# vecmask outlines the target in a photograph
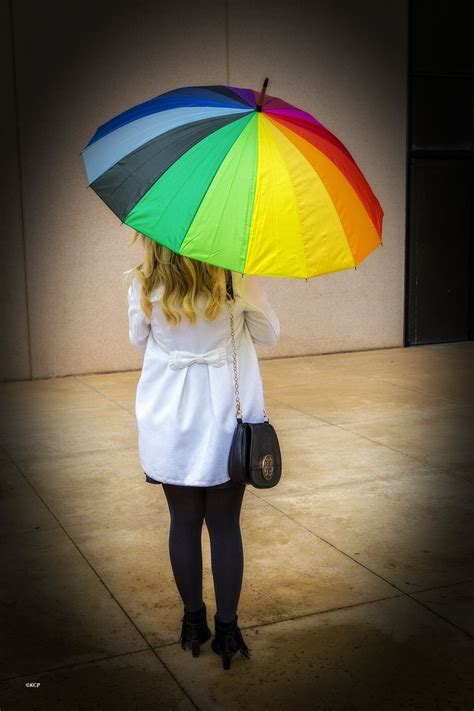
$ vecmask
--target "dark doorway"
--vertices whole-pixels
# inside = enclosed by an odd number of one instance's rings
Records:
[[[409,0],[408,115],[406,292],[405,345],[472,340],[474,331],[473,197],[474,193],[474,59],[468,14],[469,4],[458,0]]]

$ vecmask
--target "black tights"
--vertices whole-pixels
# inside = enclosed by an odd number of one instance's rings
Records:
[[[203,521],[205,520],[209,535],[211,547],[211,560],[218,619],[223,622],[231,621],[236,613],[242,585],[244,560],[240,524],[240,515],[245,485],[234,485],[227,488],[198,487],[174,485],[163,483],[163,487],[170,511],[169,552],[174,576],[179,593],[188,612],[197,611],[202,605],[202,560],[201,537]]]

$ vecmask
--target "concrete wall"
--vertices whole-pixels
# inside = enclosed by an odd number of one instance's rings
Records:
[[[400,346],[403,342],[405,195],[407,11],[405,2],[326,0],[290,3],[279,0],[204,0],[175,3],[148,0],[80,1],[39,3],[12,0],[13,17],[2,16],[4,90],[9,99],[5,120],[6,142],[2,229],[3,343],[2,378],[6,380],[134,369],[141,366],[141,355],[128,342],[126,295],[121,272],[140,261],[139,247],[128,246],[133,231],[118,220],[88,187],[80,153],[97,126],[127,107],[178,86],[219,83],[260,88],[264,76],[270,76],[268,91],[310,112],[344,142],[369,181],[384,210],[384,244],[357,268],[306,281],[265,278],[267,289],[281,320],[281,341],[273,349],[257,348],[261,358]]]

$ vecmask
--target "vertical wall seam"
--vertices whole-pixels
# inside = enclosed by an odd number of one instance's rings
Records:
[[[411,44],[412,40],[411,5],[411,0],[407,0],[405,19],[405,39],[406,43],[405,54],[406,69],[405,74],[405,99],[406,103],[405,114],[406,125],[405,130],[405,227],[404,253],[403,296],[403,302],[402,347],[411,346],[410,319],[411,321],[410,308],[411,293],[410,284],[410,257],[411,243],[410,239],[411,227],[411,192],[412,188],[411,173],[411,157],[410,153],[411,141],[411,118],[410,114],[411,106]]]
[[[27,275],[26,258],[25,224],[24,215],[23,185],[22,166],[20,144],[19,109],[17,83],[16,60],[14,32],[13,11],[13,0],[10,0],[10,28],[12,59],[14,103],[15,111],[16,142],[18,165],[19,188],[20,208],[20,216],[23,251],[23,262],[25,293],[26,317],[28,350],[29,372],[29,379],[33,379],[32,370],[32,364],[31,341]]]
[[[229,13],[228,6],[228,0],[225,0],[225,37],[226,59],[226,84],[229,85],[229,76],[230,72],[229,63],[229,24],[228,11]]]

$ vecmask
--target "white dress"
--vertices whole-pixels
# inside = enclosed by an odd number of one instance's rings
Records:
[[[135,276],[128,290],[129,341],[145,354],[136,394],[135,405],[140,463],[145,474],[153,481],[190,486],[214,486],[229,481],[227,461],[236,422],[229,312],[226,304],[215,321],[208,321],[204,315],[205,295],[199,295],[197,302],[197,322],[193,325],[184,317],[178,326],[168,326],[159,304],[163,287],[159,287],[150,296],[153,307],[152,319],[148,319],[140,307],[140,284]],[[234,296],[233,308],[242,420],[259,423],[264,417],[263,385],[254,343],[271,346],[278,340],[280,329],[279,319],[269,302],[260,277],[232,272]]]

